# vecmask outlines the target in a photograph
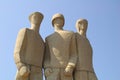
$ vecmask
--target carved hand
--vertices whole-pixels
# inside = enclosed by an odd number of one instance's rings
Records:
[[[64,75],[69,77],[72,76],[73,70],[71,67],[66,67],[65,70],[64,74],[66,74]]]
[[[28,77],[28,76],[30,72],[29,67],[27,66],[22,66],[20,69],[20,75],[23,77]]]
[[[49,76],[50,74],[51,72],[52,74],[52,69],[50,68],[46,68],[45,71],[45,76]]]

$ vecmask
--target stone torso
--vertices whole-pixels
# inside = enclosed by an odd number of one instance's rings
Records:
[[[77,70],[82,70],[93,71],[92,57],[92,48],[88,39],[84,37],[83,37],[78,33],[76,33],[77,49],[78,57],[78,59],[76,67]]]
[[[25,57],[24,58],[26,63],[29,64],[38,66],[42,67],[42,63],[44,51],[44,43],[40,35],[35,33],[33,30],[27,29],[26,34],[27,39],[26,37],[27,41],[26,39],[27,43],[26,44],[26,48]]]
[[[57,31],[46,38],[47,42],[49,46],[50,54],[50,65],[53,67],[58,67],[65,68],[68,62],[70,55],[70,44],[72,36],[74,33],[69,31],[59,30],[61,31]]]

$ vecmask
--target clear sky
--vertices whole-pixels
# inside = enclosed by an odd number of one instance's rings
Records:
[[[54,30],[51,24],[51,17],[56,13],[62,13],[65,17],[65,24],[64,29],[76,32],[75,25],[77,19],[81,18],[85,18],[87,19],[89,23],[88,27],[87,36],[88,37],[90,41],[94,51],[93,54],[93,62],[95,71],[97,76],[99,80],[120,80],[120,35],[120,0],[0,0],[0,38],[0,80],[14,80],[14,79],[16,72],[16,66],[14,63],[13,55],[14,47],[18,31],[22,28],[26,27],[30,27],[30,24],[28,18],[29,14],[33,12],[38,11],[44,14],[44,19],[41,25],[40,32],[41,35],[43,39],[50,34],[54,32]]]

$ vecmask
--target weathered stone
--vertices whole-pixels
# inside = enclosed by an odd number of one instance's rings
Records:
[[[79,19],[76,23],[76,27],[77,31],[76,36],[77,53],[78,57],[77,63],[74,75],[74,79],[77,80],[97,80],[97,78],[93,68],[92,57],[93,54],[91,53],[93,53],[91,45],[89,41],[86,36],[87,27],[88,25],[88,21],[85,19]]]
[[[54,26],[55,32],[47,37],[46,38],[46,51],[44,60],[45,76],[47,80],[73,80],[73,76],[72,74],[76,64],[77,58],[76,49],[75,38],[75,34],[73,32],[69,31],[63,30],[64,22],[64,16],[61,14],[55,14],[52,19],[52,25]]]
[[[20,30],[18,34],[15,47],[14,52],[14,59],[18,70],[16,76],[16,80],[42,80],[42,64],[43,60],[44,48],[44,44],[43,40],[39,34],[39,28],[41,23],[43,19],[43,15],[42,14],[38,12],[36,12],[32,13],[29,17],[29,19],[31,23],[31,28],[25,28]]]

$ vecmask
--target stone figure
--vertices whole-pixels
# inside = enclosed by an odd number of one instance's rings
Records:
[[[78,21],[77,19],[76,26],[77,31],[76,36],[76,42],[77,48],[78,58],[75,71],[74,76],[74,80],[98,80],[95,73],[93,68],[92,57],[92,53],[93,53],[91,45],[88,39],[87,38],[86,34],[88,23],[89,22],[85,19],[79,19]]]
[[[75,38],[75,34],[73,32],[69,31],[63,30],[64,22],[64,17],[63,15],[58,13],[59,14],[55,14],[52,18],[52,24],[54,28],[55,32],[47,37],[46,37],[45,41],[46,39],[46,48],[45,53],[44,64],[45,74],[46,80],[73,80],[73,71],[75,67],[77,59],[76,49]]]
[[[32,13],[29,17],[29,19],[31,24],[31,28],[25,28],[20,30],[18,34],[15,47],[14,52],[14,57],[15,63],[17,67],[18,70],[16,76],[16,80],[42,80],[42,64],[43,60],[44,48],[44,44],[43,40],[40,35],[39,32],[40,25],[42,21],[44,16],[43,15],[43,14],[39,12],[36,12]]]

